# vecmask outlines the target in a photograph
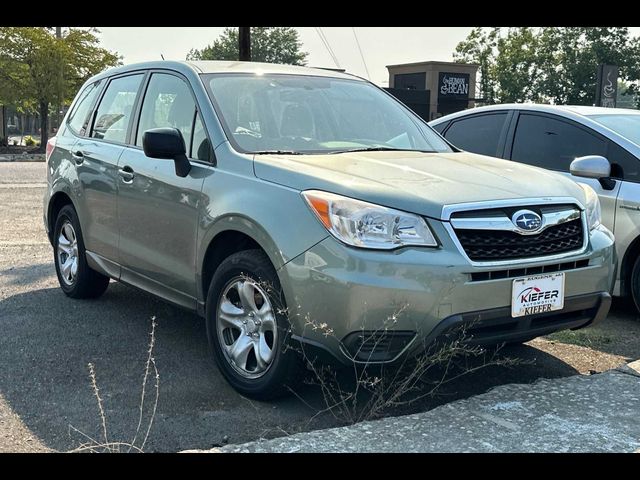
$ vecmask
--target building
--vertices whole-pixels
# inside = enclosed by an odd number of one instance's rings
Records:
[[[388,91],[393,94],[424,119],[428,121],[435,118],[475,106],[475,93],[476,75],[479,65],[449,62],[425,61],[425,62],[391,65],[387,66],[389,73],[389,86]]]

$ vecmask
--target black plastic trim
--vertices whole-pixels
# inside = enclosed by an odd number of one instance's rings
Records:
[[[565,298],[564,309],[550,313],[512,318],[510,306],[453,315],[444,319],[438,325],[425,340],[424,345],[429,345],[450,332],[467,325],[466,334],[469,338],[467,343],[475,345],[495,345],[505,342],[514,342],[544,335],[560,330],[569,329],[575,330],[601,322],[607,316],[611,303],[611,295],[607,292],[596,293],[576,296]],[[480,332],[484,331],[486,334],[473,337],[473,330]]]

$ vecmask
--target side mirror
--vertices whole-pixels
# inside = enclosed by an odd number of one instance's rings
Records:
[[[174,160],[176,176],[186,177],[190,171],[191,165],[186,155],[186,149],[184,140],[180,131],[174,128],[157,128],[144,131],[142,139],[144,153],[147,157],[159,159],[169,159]]]
[[[607,158],[597,155],[589,155],[574,159],[570,165],[570,173],[575,176],[581,177],[598,179],[603,188],[607,190],[612,190],[615,185],[615,180],[611,179],[611,165]]]

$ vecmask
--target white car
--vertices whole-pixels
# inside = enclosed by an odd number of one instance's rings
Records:
[[[561,106],[526,104],[502,104],[466,110],[436,119],[429,124],[455,146],[463,150],[532,165],[579,177],[579,181],[593,187],[599,195],[602,211],[602,222],[615,234],[619,263],[618,272],[613,294],[617,296],[631,296],[636,306],[640,311],[640,110],[579,106]]]

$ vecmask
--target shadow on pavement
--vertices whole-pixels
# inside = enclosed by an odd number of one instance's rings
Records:
[[[320,416],[310,425],[307,421],[324,405],[318,387],[302,386],[297,392],[312,408],[292,397],[269,403],[249,402],[228,386],[209,356],[204,322],[196,316],[167,304],[133,288],[112,282],[105,295],[94,301],[70,300],[57,288],[40,289],[9,297],[0,303],[0,393],[28,428],[49,447],[64,451],[79,446],[83,438],[69,430],[70,424],[94,438],[100,438],[99,414],[90,384],[87,363],[95,364],[98,384],[105,405],[110,441],[122,441],[132,439],[138,420],[141,387],[152,316],[157,318],[155,357],[160,374],[160,398],[155,422],[145,449],[149,451],[174,451],[183,449],[206,448],[222,443],[225,436],[230,443],[240,443],[264,436],[276,436],[305,429],[333,427],[339,423],[329,415]],[[575,374],[575,370],[556,358],[527,345],[505,348],[504,355],[536,361],[533,365],[520,365],[512,368],[490,367],[443,386],[435,396],[390,413],[397,414],[421,411],[458,399],[481,393],[499,384],[531,382],[540,377],[550,378]]]
[[[273,436],[277,427],[287,428],[310,418],[313,413],[293,397],[271,403],[249,402],[228,386],[209,356],[204,322],[196,316],[167,304],[133,288],[112,282],[104,296],[94,301],[73,300],[66,297],[59,288],[42,289],[10,297],[0,303],[0,394],[31,431],[48,447],[65,451],[79,446],[85,439],[69,430],[70,424],[94,438],[101,439],[99,413],[91,387],[87,364],[94,363],[101,395],[104,399],[110,440],[132,440],[138,420],[141,389],[152,316],[157,318],[155,357],[160,375],[160,397],[155,421],[145,451],[172,451],[191,448],[208,448],[221,442],[225,436],[233,443],[248,441],[269,433]]]
[[[8,285],[18,286],[30,284],[49,276],[54,272],[54,268],[51,262],[42,263],[25,266],[13,267],[0,271],[0,275]]]
[[[631,299],[614,297],[610,312],[605,320],[591,327],[574,331],[567,331],[552,335],[551,339],[564,343],[579,345],[600,352],[621,357],[627,361],[637,360],[640,355],[640,319],[636,308]]]

